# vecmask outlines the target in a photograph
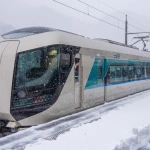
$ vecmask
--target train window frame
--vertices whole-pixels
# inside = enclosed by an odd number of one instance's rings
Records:
[[[22,87],[16,87],[16,81],[18,66],[19,56],[25,53],[30,53],[31,51],[31,53],[40,50],[38,51],[42,51],[43,54],[45,50],[45,49],[57,47],[59,52],[59,54],[57,62],[57,70],[59,68],[60,58],[60,45],[50,45],[50,46],[35,48],[37,49],[32,49],[24,52],[20,52],[16,54],[16,58],[14,70],[13,79],[13,89],[15,90],[24,88],[22,89],[27,88],[29,87],[25,87],[25,85]],[[39,89],[38,87],[44,88],[45,86],[45,84],[41,85],[43,86],[39,85],[40,86],[36,85],[31,87],[37,87]]]

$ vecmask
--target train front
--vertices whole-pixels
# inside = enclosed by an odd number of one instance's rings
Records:
[[[47,110],[57,101],[59,96],[68,77],[74,63],[74,57],[77,52],[78,54],[79,48],[77,47],[71,46],[63,44],[59,41],[60,37],[59,30],[58,32],[53,29],[36,27],[37,28],[26,28],[10,32],[6,34],[2,35],[0,43],[0,82],[0,127],[17,128],[23,126],[28,126],[35,125],[46,122],[52,118]],[[56,114],[52,116],[56,117],[60,114]],[[67,36],[67,33],[61,33],[63,34]],[[40,112],[48,112],[44,114]],[[55,109],[58,110],[58,108]]]

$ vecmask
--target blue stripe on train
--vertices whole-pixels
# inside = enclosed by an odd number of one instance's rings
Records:
[[[98,64],[100,60],[102,64],[102,80],[103,80],[108,70],[110,64],[115,63],[119,64],[119,63],[123,64],[136,65],[134,64],[138,65],[136,64],[142,65],[140,64],[146,65],[150,64],[150,62],[143,62],[128,60],[119,60],[109,59],[95,58],[95,61],[94,62],[90,73],[85,87],[85,90],[90,89],[101,87],[107,86],[111,86],[119,84],[124,84],[126,83],[139,81],[144,80],[149,80],[150,78],[145,78],[139,79],[129,80],[116,82],[109,84],[103,85],[105,84],[99,83],[98,73],[98,69],[99,65]]]

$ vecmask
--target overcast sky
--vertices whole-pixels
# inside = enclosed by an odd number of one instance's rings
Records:
[[[32,26],[44,26],[56,28],[67,31],[75,33],[82,35],[86,37],[95,38],[104,38],[114,40],[121,42],[124,42],[124,30],[120,30],[119,28],[125,28],[124,22],[121,22],[105,14],[88,7],[82,3],[78,0],[56,0],[60,2],[68,5],[86,13],[89,11],[90,15],[94,16],[110,23],[118,27],[116,28],[105,23],[99,20],[94,19],[61,5],[57,3],[52,0],[0,0],[0,21],[10,24],[16,28],[20,28]],[[130,18],[128,18],[129,24],[136,26],[137,28],[133,27],[129,26],[130,32],[135,32],[140,31],[139,28],[145,31],[150,31],[150,0],[81,0],[98,9],[107,13],[123,21],[124,21],[126,16],[103,4],[103,2],[114,8],[126,14],[127,13]],[[132,37],[130,35],[129,43],[133,43],[135,41],[131,41]],[[141,23],[137,23],[137,21]]]
[[[137,25],[137,27],[139,27],[145,30],[145,29],[144,26],[148,26],[149,28],[150,24],[150,0],[80,0],[88,4],[116,17],[117,12],[109,7],[104,4],[106,4],[110,6],[115,9],[127,14],[134,19],[134,15],[130,13],[132,12],[141,16],[141,17],[145,16],[147,18],[142,20],[136,18],[137,21],[141,23],[141,24],[137,24],[138,23],[135,24],[131,18],[128,18],[129,22],[132,24]],[[34,7],[45,6],[63,14],[69,16],[82,20],[85,16],[78,12],[70,9],[57,3],[52,0],[20,0],[31,5]],[[91,8],[89,8],[78,0],[56,0],[58,1],[62,3],[63,3],[87,13],[89,10],[90,14],[91,14],[99,18],[102,18],[106,16],[104,13],[101,13]],[[124,21],[125,20],[125,16],[120,13],[117,13],[120,15],[117,15],[118,18]],[[84,20],[84,22],[88,22],[91,23],[91,19],[89,16],[87,19],[87,16]],[[97,23],[97,20],[92,20],[92,22],[96,21]],[[115,25],[118,25],[118,22],[116,22]],[[145,25],[143,26],[140,25],[142,24]]]
[[[113,9],[110,9],[101,3],[99,1],[103,2],[121,11],[127,10],[132,11],[137,13],[146,15],[148,16],[150,12],[150,0],[81,0],[87,3],[97,7],[98,8],[102,9],[109,13],[114,11],[111,10]],[[61,11],[62,13],[66,13],[65,8],[61,7],[60,5],[56,3],[51,0],[21,0],[34,6],[46,5],[44,6],[50,7],[58,11]],[[85,7],[77,0],[57,0],[63,3],[65,3],[80,9],[84,9]],[[60,10],[63,9],[64,11]]]

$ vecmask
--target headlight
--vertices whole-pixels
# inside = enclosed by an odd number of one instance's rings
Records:
[[[17,95],[19,99],[20,97],[21,99],[26,97],[26,95],[25,91],[21,90],[23,91],[19,91]]]

